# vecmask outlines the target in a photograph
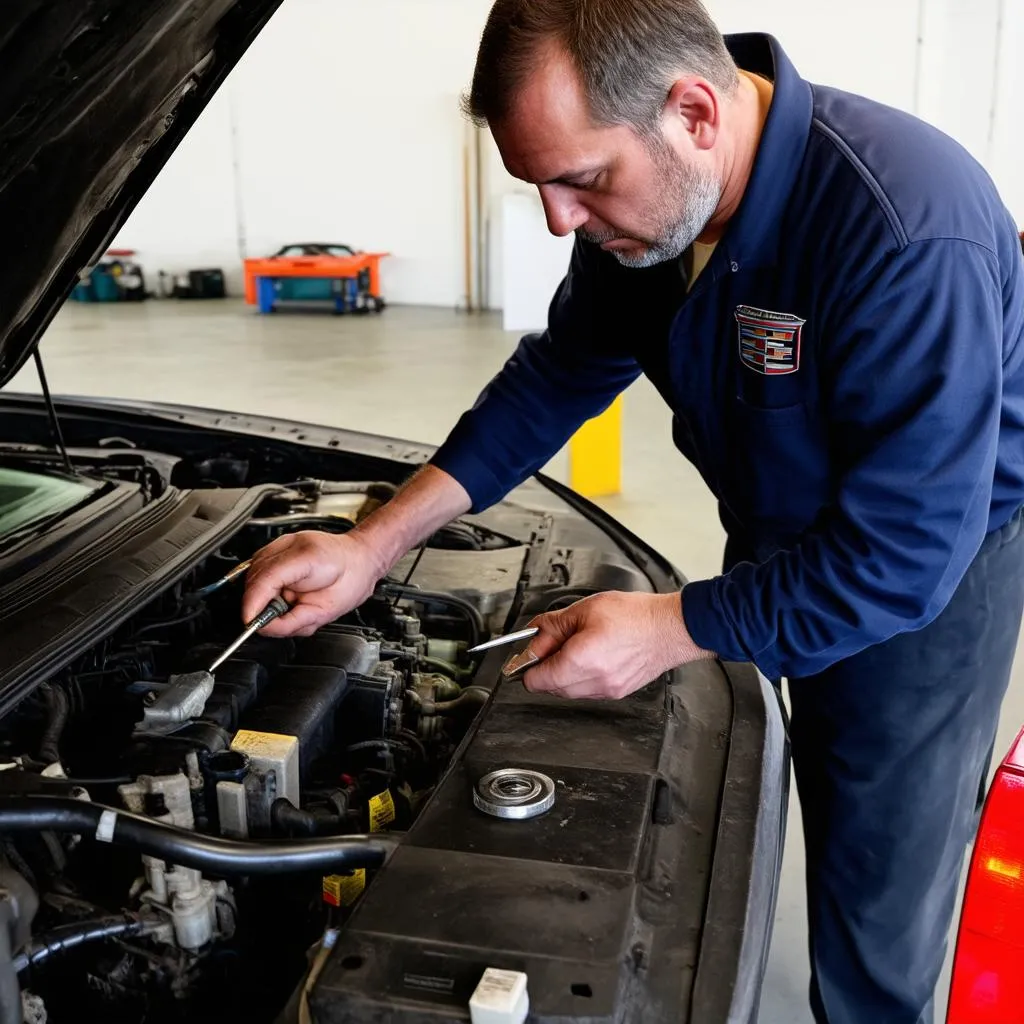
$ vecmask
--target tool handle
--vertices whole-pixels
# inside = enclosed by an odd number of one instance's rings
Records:
[[[241,635],[225,649],[209,668],[209,672],[212,673],[240,648],[244,642],[274,619],[284,614],[290,610],[290,606],[282,597],[274,597],[258,616],[249,623]]]
[[[272,599],[260,614],[252,621],[251,626],[257,629],[261,629],[276,618],[282,616],[290,610],[290,605],[281,597],[279,596]]]
[[[509,659],[502,670],[503,678],[507,680],[520,679],[528,671],[544,659],[537,656],[527,649]]]

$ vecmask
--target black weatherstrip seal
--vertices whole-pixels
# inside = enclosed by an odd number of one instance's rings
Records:
[[[132,616],[164,590],[188,573],[197,562],[215,551],[244,524],[265,497],[280,490],[275,484],[247,489],[196,490],[182,493],[158,520],[147,520],[141,529],[124,526],[121,543],[110,545],[102,560],[90,560],[78,573],[66,573],[50,592],[33,594],[29,602],[0,610],[0,715],[5,714],[33,689]]]

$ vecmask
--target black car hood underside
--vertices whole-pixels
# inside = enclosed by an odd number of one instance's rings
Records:
[[[0,386],[7,383],[29,357],[40,336],[74,286],[80,273],[100,256],[226,76],[282,1],[278,0],[6,0],[0,20],[0,217],[7,256],[0,282]]]

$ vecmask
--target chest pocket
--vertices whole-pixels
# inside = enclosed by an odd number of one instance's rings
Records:
[[[726,420],[727,478],[723,483],[724,497],[734,516],[749,529],[752,537],[772,547],[786,546],[813,523],[819,512],[831,499],[830,473],[825,430],[803,403],[781,407],[766,408],[753,405],[737,396],[730,404]]]

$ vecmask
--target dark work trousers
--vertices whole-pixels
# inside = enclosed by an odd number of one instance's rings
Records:
[[[932,1024],[934,990],[941,971],[963,862],[974,826],[979,787],[987,769],[1020,630],[1024,597],[1024,520],[1019,512],[1008,525],[988,536],[946,609],[926,628],[894,638],[839,663],[815,677],[789,680],[792,755],[804,826],[811,972],[811,1005],[817,1024]],[[731,543],[725,558],[730,565],[738,553]]]

